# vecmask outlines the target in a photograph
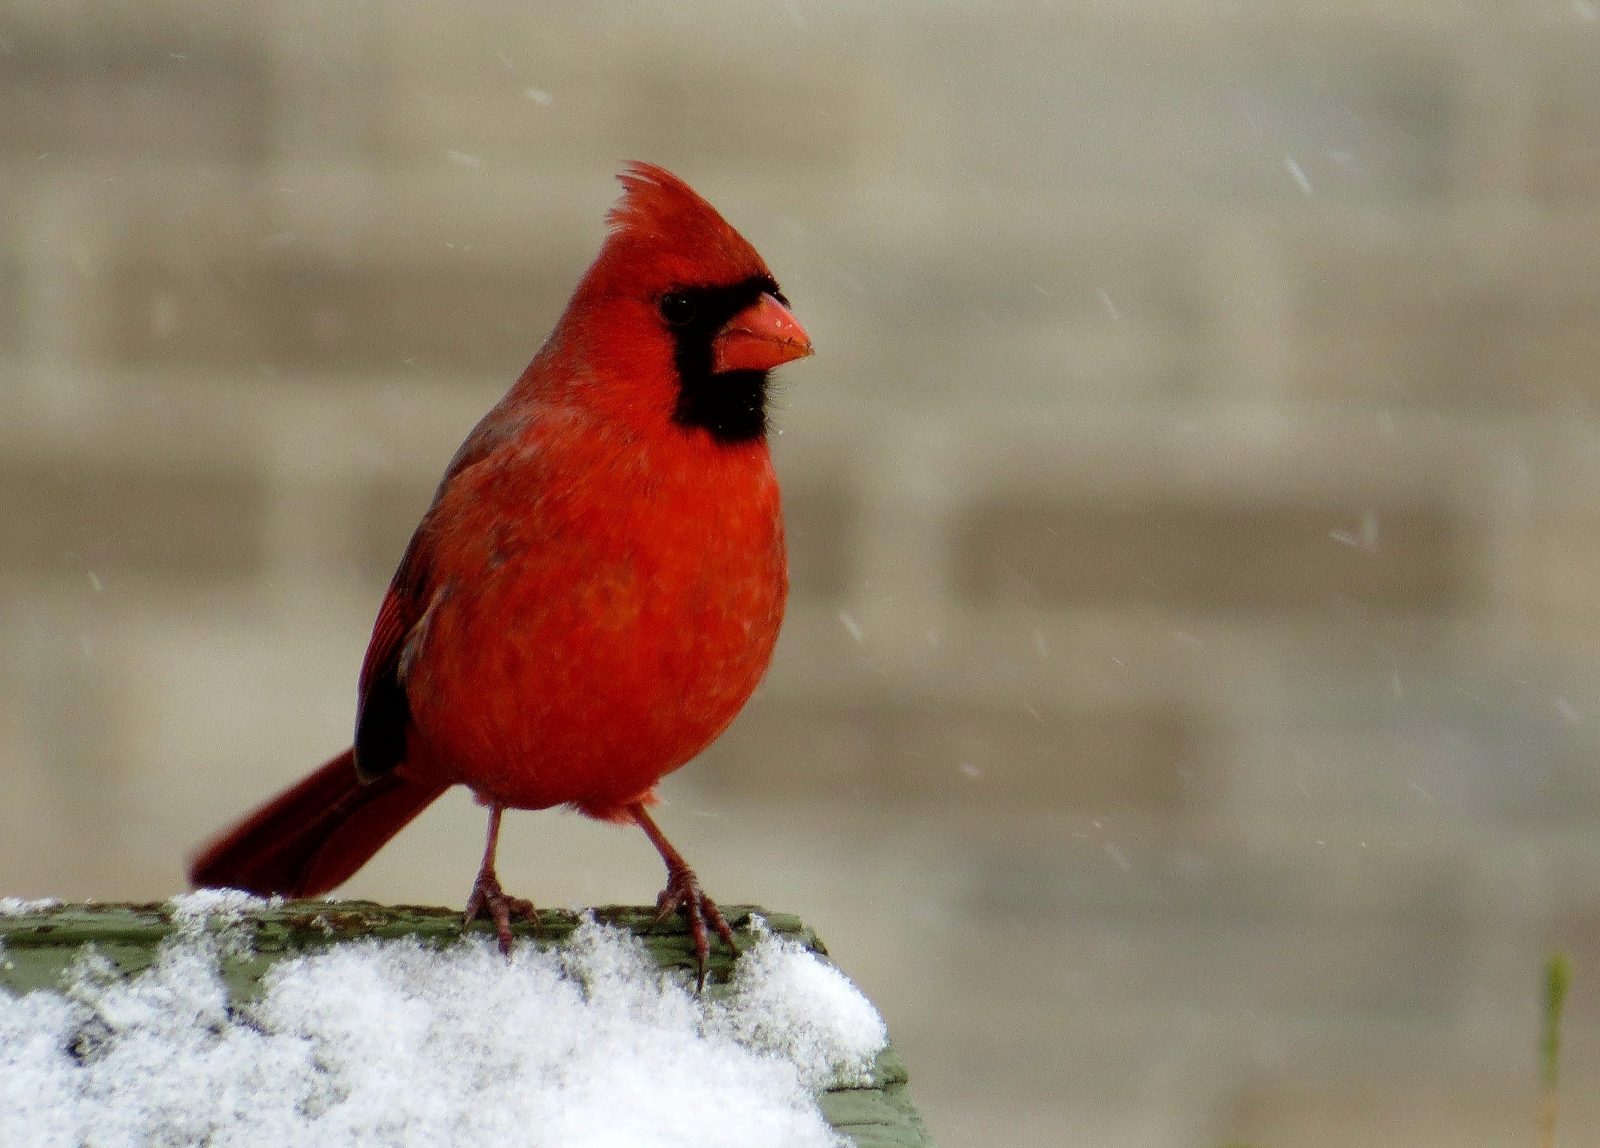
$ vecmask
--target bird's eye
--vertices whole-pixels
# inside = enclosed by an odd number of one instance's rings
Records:
[[[690,323],[695,317],[696,309],[694,301],[686,294],[679,292],[671,292],[662,296],[659,305],[660,312],[667,323],[674,327],[681,327]]]

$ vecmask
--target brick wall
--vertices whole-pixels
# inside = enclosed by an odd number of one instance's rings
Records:
[[[985,7],[688,4],[649,17],[632,5],[163,3],[9,5],[0,20],[0,811],[0,891],[109,898],[166,896],[200,836],[348,740],[354,676],[378,596],[455,443],[530,357],[598,243],[621,160],[655,158],[690,178],[761,247],[817,341],[818,358],[785,370],[776,446],[788,496],[796,596],[773,675],[729,736],[669,786],[665,821],[715,893],[802,911],[886,1008],[943,1144],[1456,1144],[1528,1134],[1538,962],[1558,943],[1578,960],[1566,1120],[1573,1143],[1600,1129],[1600,1053],[1581,1035],[1600,1012],[1600,764],[1600,412],[1600,26],[1590,3],[1214,6],[1168,0]],[[659,877],[643,842],[554,814],[514,820],[502,871],[545,902],[649,899]],[[353,893],[459,903],[478,848],[479,814],[453,796],[350,885]]]

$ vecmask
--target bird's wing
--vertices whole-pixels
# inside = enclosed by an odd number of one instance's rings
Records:
[[[410,659],[424,635],[429,612],[445,588],[435,584],[430,523],[446,489],[464,473],[485,460],[513,437],[520,424],[516,411],[503,402],[485,416],[464,441],[447,468],[429,512],[413,536],[386,593],[373,630],[360,675],[354,761],[360,778],[370,781],[393,770],[405,760],[410,711],[406,690],[406,675]]]
[[[382,603],[360,673],[354,759],[359,776],[370,781],[389,772],[404,761],[410,713],[402,672],[407,650],[418,635],[431,599],[426,519],[413,536]]]

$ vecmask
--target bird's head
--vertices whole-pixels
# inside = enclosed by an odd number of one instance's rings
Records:
[[[607,216],[611,230],[604,247],[578,287],[563,323],[567,338],[578,337],[610,405],[619,401],[649,412],[669,411],[671,420],[684,429],[705,431],[716,442],[735,444],[761,440],[766,433],[768,371],[812,352],[810,340],[759,254],[719,213],[682,181],[659,166],[635,162],[620,175],[625,194]]]

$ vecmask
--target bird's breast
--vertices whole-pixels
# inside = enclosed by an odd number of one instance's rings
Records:
[[[601,816],[613,814],[708,745],[735,717],[765,673],[781,622],[788,585],[778,487],[765,449],[720,453],[691,465],[669,458],[594,470],[581,482],[546,482],[520,492],[500,490],[495,513],[455,524],[465,536],[453,548],[471,557],[447,573],[406,684],[415,732],[440,771],[505,804],[532,809],[569,803]]]

